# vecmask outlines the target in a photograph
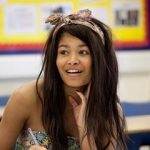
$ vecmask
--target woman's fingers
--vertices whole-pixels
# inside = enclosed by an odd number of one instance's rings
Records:
[[[30,147],[29,150],[47,150],[47,149],[41,146],[37,145],[34,145]]]
[[[73,96],[69,96],[69,101],[72,107],[74,108],[78,106],[79,105],[77,101]]]
[[[89,97],[91,85],[91,81],[88,85],[86,92],[85,90],[85,96],[87,100]]]
[[[83,121],[84,121],[85,112],[86,102],[87,102],[85,97],[81,92],[77,92],[76,90],[76,92],[80,97],[82,101],[81,107],[80,108],[79,117],[80,119],[78,120]]]
[[[80,96],[75,92],[77,91],[73,91],[69,94],[71,95],[67,95],[70,97],[75,100],[78,105],[82,104],[81,103],[81,99]]]
[[[86,102],[86,100],[88,100],[90,92],[91,84],[91,82],[90,82],[87,87],[86,92],[85,90],[84,95],[82,92],[76,91],[77,95],[79,96],[82,101],[82,102]]]
[[[75,107],[81,104],[82,102],[82,104],[85,103],[86,103],[87,99],[88,101],[90,91],[91,83],[92,82],[90,82],[87,87],[85,92],[83,93],[79,91],[72,91],[68,96],[70,102],[73,107]]]
[[[76,92],[80,98],[82,102],[82,104],[85,104],[86,102],[86,97],[83,95],[84,94],[78,91],[76,91]]]

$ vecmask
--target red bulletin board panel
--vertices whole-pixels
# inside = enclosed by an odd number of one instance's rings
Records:
[[[148,12],[150,11],[150,2],[147,0],[100,0],[54,0],[56,1],[48,0],[12,0],[0,0],[0,54],[7,53],[7,54],[14,53],[32,53],[41,52],[47,37],[47,34],[51,27],[51,26],[44,23],[45,18],[54,12],[62,12],[68,14],[72,12],[76,11],[80,9],[88,8],[92,11],[93,15],[107,24],[112,28],[113,37],[116,49],[133,49],[150,48],[150,35],[148,27],[149,27],[149,21],[150,21]]]

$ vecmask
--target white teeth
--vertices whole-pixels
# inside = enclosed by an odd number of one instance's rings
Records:
[[[68,73],[79,73],[82,72],[76,69],[71,69],[73,70],[67,70]]]

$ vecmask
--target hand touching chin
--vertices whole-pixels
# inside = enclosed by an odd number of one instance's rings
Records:
[[[41,146],[37,145],[34,145],[30,147],[29,150],[47,150],[47,149]]]

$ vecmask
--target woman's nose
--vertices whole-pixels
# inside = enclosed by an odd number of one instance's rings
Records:
[[[75,65],[79,64],[79,59],[75,57],[71,57],[68,61],[68,63],[67,61],[68,65]]]

